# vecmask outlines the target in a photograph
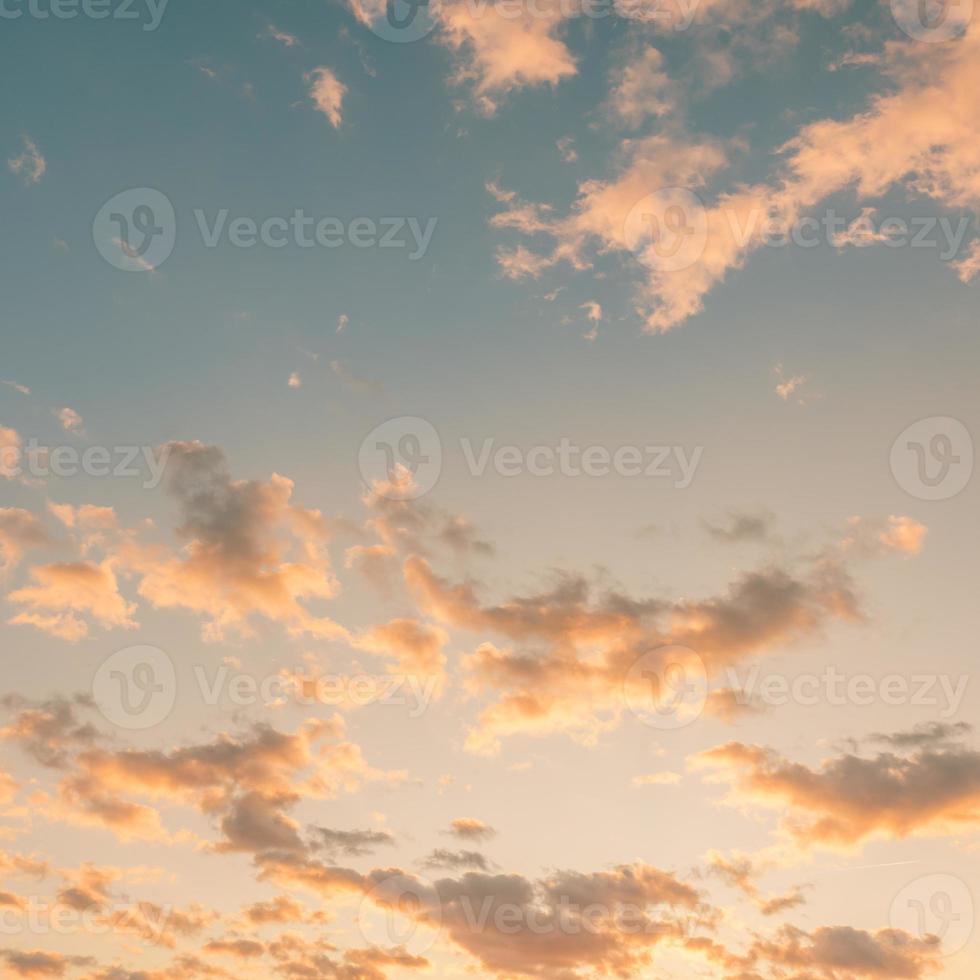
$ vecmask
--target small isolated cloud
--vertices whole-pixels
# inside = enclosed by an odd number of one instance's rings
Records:
[[[463,817],[452,820],[450,826],[450,834],[462,840],[477,841],[483,841],[488,840],[496,836],[496,830],[479,819]]]
[[[579,308],[586,311],[587,318],[593,325],[591,329],[584,335],[585,339],[592,341],[596,339],[598,334],[598,325],[601,321],[603,317],[603,311],[601,306],[597,301],[590,300],[582,304]]]
[[[450,870],[473,869],[486,872],[490,872],[494,867],[492,862],[479,852],[468,850],[452,851],[437,847],[422,864],[428,869],[446,869]]]
[[[347,89],[331,69],[321,66],[308,73],[305,77],[307,82],[310,86],[309,94],[316,106],[317,110],[324,114],[334,128],[338,128],[342,121],[342,105]]]
[[[344,332],[349,325],[350,321],[350,317],[347,314],[343,313],[338,317],[336,332],[338,334]]]
[[[754,513],[731,511],[724,522],[716,523],[703,522],[704,529],[712,537],[717,540],[730,543],[745,541],[761,541],[766,539],[769,535],[773,521],[772,515],[764,512]]]
[[[785,376],[783,365],[780,363],[775,365],[773,370],[778,380],[778,382],[775,388],[775,392],[782,400],[787,401],[792,397],[797,390],[807,383],[807,379],[804,375]],[[801,396],[798,401],[802,404],[803,400]]]
[[[84,422],[82,418],[76,411],[67,406],[55,411],[55,415],[64,430],[70,433],[81,434],[84,430]]]
[[[279,29],[274,24],[269,24],[266,29],[259,37],[275,40],[286,47],[293,47],[299,45],[300,41],[298,37],[294,35]]]
[[[294,372],[290,374],[288,381],[288,385],[290,388],[299,389],[302,385],[302,380],[298,372]]]
[[[23,151],[20,155],[8,159],[8,166],[11,172],[20,177],[27,186],[39,184],[47,169],[46,161],[33,138],[24,134],[22,140]]]
[[[577,152],[574,148],[574,141],[572,137],[565,137],[560,139],[556,142],[556,146],[563,161],[570,163],[576,162],[578,158]]]
[[[31,390],[30,388],[12,380],[0,380],[0,384],[9,387],[23,395],[31,395]]]

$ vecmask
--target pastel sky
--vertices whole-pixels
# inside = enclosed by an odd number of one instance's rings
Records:
[[[0,0],[0,204],[4,218],[0,377],[0,638],[6,666],[0,706],[0,976],[76,980],[404,980],[410,978],[721,980],[974,980],[980,973],[980,754],[976,600],[980,547],[973,462],[980,355],[980,19],[970,0],[226,0]]]

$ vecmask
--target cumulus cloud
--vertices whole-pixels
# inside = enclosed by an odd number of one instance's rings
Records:
[[[980,753],[963,745],[932,745],[927,741],[904,754],[890,751],[866,757],[850,753],[828,758],[815,767],[791,761],[768,747],[731,742],[695,756],[694,765],[713,769],[731,782],[737,799],[779,809],[783,814],[781,828],[801,847],[820,845],[849,848],[872,838],[902,838],[911,836],[948,833],[980,829]]]
[[[33,138],[25,134],[21,136],[22,152],[18,155],[8,159],[8,167],[11,172],[20,177],[27,186],[39,184],[47,171],[47,163],[37,144]]]
[[[656,135],[623,143],[615,177],[584,182],[567,216],[551,216],[539,230],[550,235],[554,243],[550,251],[503,247],[497,255],[504,274],[516,278],[534,276],[563,261],[580,270],[592,264],[588,246],[595,242],[600,252],[634,253],[643,274],[637,283],[637,310],[651,332],[668,330],[703,311],[706,296],[765,242],[773,215],[782,227],[789,227],[830,196],[850,189],[860,201],[878,198],[898,186],[910,194],[928,196],[944,207],[975,210],[980,203],[980,146],[976,138],[980,110],[969,94],[976,90],[980,23],[972,21],[962,38],[939,47],[912,41],[887,43],[882,67],[891,84],[886,92],[873,96],[864,110],[842,120],[824,120],[806,125],[781,148],[780,161],[770,180],[709,195],[729,160],[728,148],[710,139],[691,137],[673,122]],[[696,205],[688,192],[683,201],[687,226],[700,230],[699,242],[686,262],[673,265],[663,262],[656,236],[637,251],[626,230],[630,211],[654,191],[679,187],[702,196],[706,203]],[[961,278],[972,278],[972,251],[959,267]]]
[[[488,115],[496,110],[502,98],[516,89],[529,86],[554,85],[577,73],[576,61],[559,35],[563,24],[569,15],[569,4],[556,0],[545,0],[535,4],[534,9],[496,2],[479,5],[451,0],[440,7],[439,17],[441,29],[438,38],[453,51],[456,57],[455,81],[472,83],[477,106]]]
[[[180,507],[181,522],[176,531],[185,544],[178,555],[161,546],[129,544],[122,552],[124,562],[142,576],[138,593],[158,608],[183,608],[206,616],[205,637],[216,641],[229,634],[251,635],[251,617],[259,616],[286,624],[291,632],[337,639],[347,633],[329,618],[314,615],[303,601],[332,598],[338,590],[326,548],[329,528],[320,512],[292,504],[293,481],[274,473],[268,481],[232,480],[222,450],[196,442],[168,443],[167,488]]]
[[[67,432],[75,434],[84,434],[84,422],[81,416],[73,409],[66,406],[54,412],[63,429]]]
[[[502,646],[485,639],[463,662],[467,686],[472,694],[492,698],[468,736],[468,748],[481,753],[496,753],[502,738],[519,734],[540,735],[564,732],[587,742],[620,722],[626,705],[624,693],[633,663],[649,652],[677,645],[695,650],[710,672],[813,633],[836,619],[857,619],[858,611],[850,579],[840,564],[820,559],[802,574],[772,567],[739,576],[724,594],[700,600],[636,599],[614,591],[597,597],[591,583],[582,577],[564,573],[548,591],[512,598],[499,604],[482,603],[473,584],[453,584],[438,576],[427,561],[413,554],[404,563],[404,577],[421,609],[431,617],[459,629],[499,636],[514,646]]]
[[[306,76],[306,80],[309,86],[309,94],[318,111],[324,114],[334,128],[339,128],[343,120],[342,111],[343,100],[347,92],[347,88],[330,68],[322,66],[312,70]]]
[[[101,562],[82,561],[62,562],[33,567],[30,572],[32,584],[13,591],[8,596],[9,601],[24,608],[7,621],[13,625],[30,625],[73,643],[89,634],[89,619],[108,629],[118,628],[135,629],[136,605],[122,597],[116,573],[116,561],[107,559]]]
[[[496,830],[477,818],[464,817],[452,819],[449,833],[462,840],[471,841],[486,841],[496,836]]]
[[[28,511],[20,508],[0,508],[0,579],[5,578],[12,569],[16,566],[27,551],[44,547],[52,543],[50,537],[37,517]]]

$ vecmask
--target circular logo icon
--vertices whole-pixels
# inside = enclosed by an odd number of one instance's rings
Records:
[[[974,927],[975,917],[973,896],[965,882],[952,874],[938,873],[921,877],[909,883],[895,896],[890,909],[890,924],[892,928],[904,931],[921,939],[934,936],[940,940],[943,954],[948,957],[960,951],[969,941]]]
[[[173,662],[165,652],[153,646],[138,645],[123,649],[110,656],[100,665],[93,679],[92,690],[93,699],[105,718],[117,727],[133,730],[147,729],[164,721],[170,714],[176,702],[177,690],[176,672]]]
[[[627,674],[624,683],[624,697],[629,708],[641,722],[656,729],[669,730],[682,728],[694,722],[703,712],[708,695],[708,680],[704,662],[698,654],[685,646],[669,645],[648,651],[634,662]]]
[[[962,36],[966,31],[972,18],[973,10],[973,0],[890,0],[890,5],[893,16],[902,31],[914,40],[935,43],[947,41]]]
[[[974,451],[972,438],[966,427],[957,419],[939,416],[923,419],[907,427],[896,439],[891,449],[890,462],[892,473],[901,488],[917,499],[935,501],[949,499],[962,491],[967,485],[973,473]]]
[[[366,484],[383,497],[396,500],[415,500],[427,493],[436,485],[442,470],[442,444],[437,431],[428,421],[417,417],[406,416],[392,419],[374,428],[362,442],[358,458],[360,473]]]
[[[92,228],[94,244],[105,260],[115,268],[130,272],[153,272],[171,255],[176,242],[176,215],[171,201],[160,191],[150,188],[136,188],[116,194],[104,204],[95,217]]]
[[[669,187],[649,194],[636,203],[627,216],[624,229],[626,243],[644,265],[662,272],[683,271],[698,262],[702,256],[707,242],[708,228],[707,212],[700,198],[687,188]]]
[[[362,21],[376,35],[386,41],[398,43],[412,42],[424,38],[437,26],[442,0],[360,0],[359,9]]]
[[[441,903],[435,886],[426,879],[400,873],[383,878],[362,898],[357,911],[357,926],[362,936],[369,945],[384,948],[401,947],[417,957],[422,955],[437,941],[442,923]]]

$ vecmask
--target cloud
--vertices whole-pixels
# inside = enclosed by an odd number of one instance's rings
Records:
[[[279,29],[274,25],[270,23],[266,28],[259,36],[261,38],[266,38],[274,40],[280,43],[287,48],[296,46],[301,43],[298,37],[294,35]]]
[[[495,754],[502,738],[520,734],[541,736],[563,732],[588,743],[620,722],[626,706],[624,694],[632,666],[642,657],[677,645],[696,651],[710,673],[813,633],[836,619],[857,620],[858,610],[850,578],[841,564],[820,558],[801,574],[774,567],[740,575],[722,595],[699,600],[637,599],[614,591],[596,597],[590,581],[572,574],[558,575],[552,589],[491,604],[482,604],[472,583],[453,585],[437,575],[427,561],[413,554],[404,563],[404,577],[421,610],[436,620],[466,631],[502,636],[513,648],[484,640],[462,661],[469,693],[492,699],[467,737],[470,751]]]
[[[288,385],[290,388],[297,389],[302,387],[302,380],[298,372],[292,372],[288,379]]]
[[[18,712],[13,721],[0,730],[0,738],[16,742],[43,767],[62,768],[66,766],[74,753],[86,747],[94,745],[101,735],[91,723],[80,720],[79,710],[89,710],[94,706],[88,697],[80,696],[73,699],[57,698],[42,702],[29,702],[16,695],[7,695],[1,702],[4,708]]]
[[[450,825],[450,833],[461,840],[470,841],[486,841],[496,836],[496,830],[479,819],[465,817],[453,819]]]
[[[716,523],[702,522],[704,528],[711,537],[719,541],[730,543],[735,543],[745,541],[763,541],[769,537],[774,519],[770,513],[752,513],[736,511],[729,512],[726,523]]]
[[[808,379],[802,375],[797,375],[786,377],[783,371],[783,364],[776,364],[773,370],[779,380],[775,388],[775,392],[782,400],[787,401],[803,386],[806,384]],[[800,405],[804,400],[800,397]]]
[[[612,80],[612,88],[609,100],[610,106],[623,122],[632,127],[637,127],[649,117],[657,118],[669,115],[675,108],[677,97],[674,83],[664,71],[664,60],[660,51],[651,46],[644,49],[640,55],[628,61],[616,74]]]
[[[779,809],[783,814],[781,827],[802,849],[814,846],[851,847],[877,837],[897,839],[909,837],[980,829],[980,753],[957,745],[914,745],[911,754],[884,752],[868,758],[849,753],[826,759],[815,768],[788,760],[769,748],[732,742],[695,756],[694,765],[714,769],[732,784],[737,799]]]
[[[478,5],[451,0],[442,5],[439,12],[441,30],[437,38],[454,52],[456,60],[454,81],[472,83],[477,106],[487,115],[495,112],[502,98],[519,88],[555,84],[576,74],[577,66],[571,52],[558,35],[565,20],[570,14],[569,5],[559,0],[544,0],[535,4],[533,9],[512,5],[492,3]]]
[[[873,933],[844,926],[821,927],[809,932],[790,926],[784,926],[774,939],[758,939],[744,957],[736,958],[736,962],[748,969],[763,965],[768,966],[775,976],[787,976],[787,970],[794,976],[825,976],[843,980],[912,980],[931,974],[939,968],[941,960],[940,940],[934,935],[919,939],[898,930],[884,929]]]
[[[138,593],[158,608],[183,608],[209,617],[204,629],[205,638],[217,641],[229,634],[251,635],[254,615],[284,623],[292,633],[338,638],[347,633],[329,618],[315,616],[302,600],[332,598],[338,590],[326,549],[327,525],[321,513],[292,504],[293,482],[275,473],[268,481],[233,481],[221,449],[195,442],[169,443],[161,449],[167,453],[166,486],[179,505],[182,520],[176,532],[185,544],[178,555],[160,546],[129,545],[120,552],[127,565],[142,575]]]
[[[28,550],[42,548],[52,543],[50,537],[37,517],[28,511],[20,508],[0,508],[0,579],[5,578]]]
[[[66,432],[76,434],[82,434],[84,431],[84,423],[82,418],[76,411],[71,408],[66,406],[56,411],[55,414],[62,427]]]
[[[21,465],[21,453],[22,441],[20,436],[16,430],[0,426],[0,475],[9,481],[17,478]]]
[[[8,593],[9,601],[25,608],[7,621],[13,625],[30,625],[73,643],[89,634],[89,624],[84,617],[89,617],[107,629],[119,628],[134,629],[137,625],[133,617],[136,611],[135,604],[127,601],[120,593],[113,559],[107,559],[99,563],[88,561],[61,562],[33,567],[29,573],[33,584]]]
[[[0,384],[11,388],[21,394],[27,396],[31,394],[31,389],[28,387],[11,380],[0,380]]]
[[[68,955],[40,950],[7,950],[0,950],[0,957],[11,971],[13,977],[32,978],[64,977],[76,968],[92,966],[96,963],[93,958],[85,956]]]
[[[841,548],[845,551],[854,551],[868,555],[887,553],[917,554],[922,550],[928,530],[926,526],[906,515],[891,515],[884,521],[853,516],[848,522],[848,531],[841,543]]]
[[[872,96],[866,108],[844,120],[824,120],[806,125],[780,148],[779,162],[768,181],[707,195],[728,162],[728,149],[716,141],[692,138],[673,119],[656,135],[622,143],[615,177],[584,182],[566,217],[552,217],[544,230],[554,241],[551,251],[531,251],[523,246],[499,251],[498,260],[505,275],[534,277],[562,261],[579,270],[592,265],[587,246],[595,242],[600,252],[633,253],[643,274],[637,282],[636,308],[651,333],[668,330],[703,311],[705,296],[764,244],[772,215],[778,216],[780,226],[791,226],[831,195],[851,189],[860,202],[880,197],[898,186],[911,195],[925,195],[944,207],[974,210],[980,205],[980,143],[977,139],[980,109],[970,95],[980,83],[980,21],[972,21],[961,39],[941,46],[895,41],[885,45],[882,68],[891,83],[886,92]],[[668,188],[683,188],[686,226],[700,231],[697,243],[677,266],[663,262],[655,239],[635,253],[626,234],[628,214],[650,194]],[[959,267],[961,277],[972,277],[972,253]],[[700,194],[703,202],[696,205],[690,194]],[[711,4],[708,12],[723,8],[721,4]]]
[[[44,157],[33,138],[24,133],[21,138],[23,150],[21,154],[8,160],[8,168],[14,174],[21,177],[25,184],[29,186],[39,184],[47,170],[47,164]]]
[[[315,826],[313,830],[314,838],[314,847],[328,852],[333,857],[342,854],[348,856],[365,856],[373,853],[375,849],[381,846],[390,846],[395,844],[394,838],[389,832],[373,830],[344,831]]]
[[[317,109],[326,116],[334,128],[339,128],[342,122],[342,104],[348,89],[337,77],[331,69],[321,66],[308,73],[305,77],[309,87],[309,94]]]
[[[479,852],[468,850],[452,851],[442,848],[437,848],[423,861],[423,866],[428,869],[445,869],[457,871],[464,869],[472,869],[487,872],[492,870],[492,862]]]
[[[136,749],[113,750],[96,746],[97,737],[84,728],[87,738],[67,737],[73,716],[35,719],[25,711],[3,734],[36,754],[47,753],[66,773],[58,788],[58,807],[49,808],[53,816],[79,823],[105,827],[124,839],[164,839],[158,806],[147,806],[133,797],[193,808],[216,821],[222,836],[208,848],[217,853],[307,853],[307,844],[290,812],[302,799],[328,799],[357,790],[364,782],[401,779],[404,774],[379,771],[367,764],[358,746],[346,740],[341,718],[309,719],[289,733],[258,723],[236,734],[222,733],[210,740],[165,751]]]

